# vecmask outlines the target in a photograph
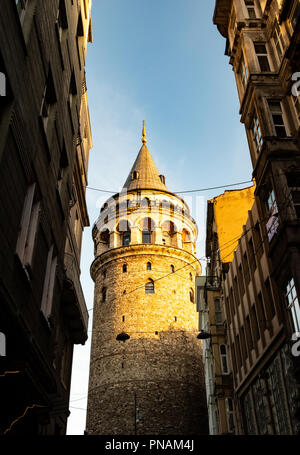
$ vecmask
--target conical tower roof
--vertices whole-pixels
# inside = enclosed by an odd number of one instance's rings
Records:
[[[127,191],[138,189],[153,189],[158,190],[169,191],[164,183],[164,176],[160,175],[160,174],[146,145],[147,140],[146,137],[145,126],[143,123],[143,133],[142,142],[143,144],[133,165],[126,181],[123,188],[127,188]]]

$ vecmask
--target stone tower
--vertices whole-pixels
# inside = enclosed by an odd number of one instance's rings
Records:
[[[208,432],[201,341],[197,339],[198,320],[195,303],[194,290],[195,276],[201,274],[201,266],[195,255],[197,227],[184,200],[167,189],[164,176],[160,175],[146,145],[145,127],[143,127],[142,146],[121,193],[113,196],[105,203],[93,231],[95,250],[95,259],[91,267],[91,275],[95,283],[94,309],[87,419],[86,430],[88,434],[157,434],[204,434]]]

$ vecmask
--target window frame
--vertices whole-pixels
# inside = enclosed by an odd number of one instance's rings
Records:
[[[285,285],[285,296],[287,304],[287,309],[288,309],[292,325],[295,332],[300,332],[300,309],[299,298],[293,276],[291,276],[287,281]],[[291,299],[288,297],[291,296]],[[295,302],[296,304],[296,309],[295,306]]]
[[[226,344],[223,344],[223,343],[219,345],[219,350],[220,360],[221,370],[223,375],[227,375],[230,374],[229,368],[228,357],[228,352]],[[222,353],[222,347],[226,348],[225,349],[225,353]]]

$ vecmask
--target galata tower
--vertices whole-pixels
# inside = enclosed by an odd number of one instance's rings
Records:
[[[94,250],[95,258],[91,267],[91,275],[95,283],[92,341],[86,430],[87,434],[140,435],[169,435],[208,434],[208,428],[201,340],[197,339],[198,323],[194,291],[195,276],[201,274],[201,266],[196,256],[197,227],[184,200],[167,189],[164,176],[160,174],[146,145],[145,125],[143,125],[142,146],[121,192],[108,199],[101,209],[100,216],[93,229]]]

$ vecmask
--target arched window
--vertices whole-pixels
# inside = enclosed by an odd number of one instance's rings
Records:
[[[120,233],[122,238],[122,246],[127,246],[130,244],[131,238],[131,233],[130,226],[128,221],[123,219],[124,220],[121,220],[117,228],[117,229]]]
[[[170,266],[170,272],[173,273],[175,272],[175,268],[173,264]]]
[[[131,238],[131,232],[129,231],[125,232],[124,232],[122,236],[122,246],[128,246],[130,244]]]
[[[127,264],[123,264],[123,273],[126,273],[127,271]]]
[[[144,207],[149,208],[150,204],[150,202],[149,198],[144,198],[141,202],[141,207]]]
[[[224,374],[228,374],[229,372],[228,368],[227,355],[227,349],[226,345],[222,344],[220,346],[220,355],[221,359],[222,373]]]
[[[110,234],[110,233],[108,229],[106,229],[102,231],[100,235],[100,242],[105,244],[109,246]]]
[[[148,261],[146,269],[149,270],[151,270],[152,266],[150,261],[149,263]]]
[[[147,283],[145,285],[145,293],[148,294],[154,294],[155,291],[154,286],[154,281],[151,279],[149,279]]]
[[[162,183],[165,184],[165,176],[163,175],[159,175],[159,177]]]
[[[191,237],[189,232],[185,229],[183,229],[182,234],[182,240],[185,244],[185,242],[189,242],[191,241]]]
[[[142,230],[142,243],[151,243],[152,231],[154,231],[154,223],[152,219],[150,218],[144,218],[141,224]]]
[[[102,290],[102,300],[104,303],[107,299],[107,288],[103,287]]]
[[[194,290],[192,289],[191,288],[189,293],[190,297],[190,300],[193,304],[194,302]]]
[[[133,171],[132,176],[132,180],[138,179],[139,175],[140,174],[136,171]]]

